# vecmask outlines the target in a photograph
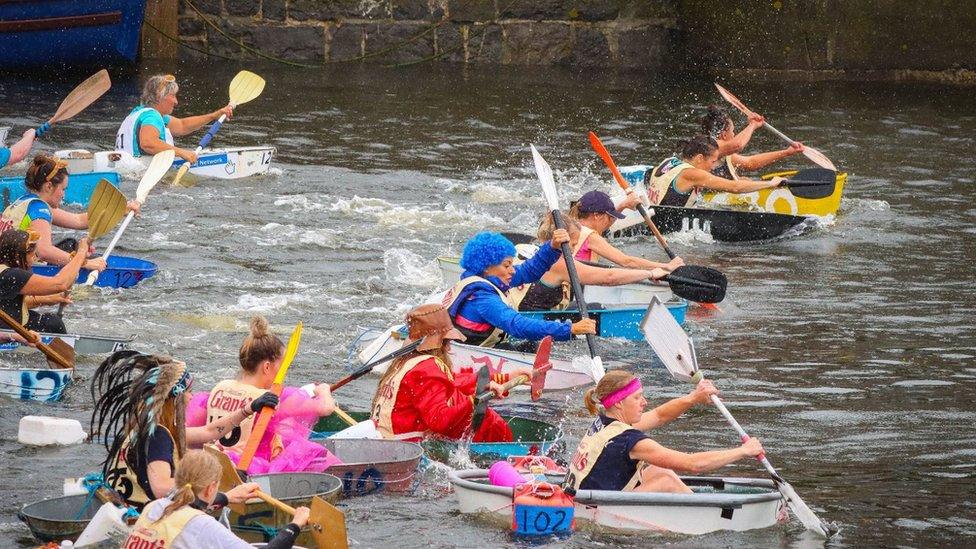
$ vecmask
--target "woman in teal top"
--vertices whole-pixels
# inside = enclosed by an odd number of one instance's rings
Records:
[[[24,159],[29,152],[34,142],[35,136],[35,129],[30,129],[25,131],[22,137],[19,141],[9,148],[0,145],[0,169],[9,164],[12,165]]]

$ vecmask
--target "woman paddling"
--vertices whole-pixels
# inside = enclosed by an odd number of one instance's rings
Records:
[[[96,369],[91,382],[91,392],[94,404],[90,425],[92,434],[102,437],[108,454],[103,463],[102,472],[105,481],[122,495],[128,504],[140,509],[147,503],[166,495],[175,488],[174,474],[189,446],[198,446],[217,440],[263,407],[277,405],[277,396],[272,393],[256,400],[248,407],[199,427],[186,427],[184,418],[192,384],[192,376],[185,363],[164,356],[148,355],[128,350],[115,352]]]
[[[695,473],[709,472],[742,459],[759,455],[763,449],[758,439],[752,439],[735,448],[689,454],[664,447],[647,436],[644,431],[669,423],[696,404],[707,404],[718,391],[709,381],[704,380],[687,396],[674,399],[648,412],[643,411],[647,405],[640,380],[630,373],[622,370],[611,370],[592,388],[583,395],[585,405],[590,414],[599,416],[582,439],[570,465],[566,484],[576,489],[613,490],[692,493],[673,470]]]
[[[561,257],[560,245],[569,241],[568,233],[562,229],[554,231],[550,245],[542,245],[533,256],[518,266],[514,266],[515,246],[499,233],[481,232],[466,243],[460,263],[464,271],[459,282],[444,298],[452,322],[470,344],[491,347],[501,342],[508,336],[537,342],[549,334],[557,341],[566,341],[576,334],[595,334],[596,325],[594,320],[586,318],[572,324],[534,319],[521,315],[517,311],[517,305],[508,294],[513,287],[537,282]]]
[[[586,193],[574,204],[570,211],[570,216],[579,220],[580,230],[579,243],[573,245],[576,259],[589,262],[599,262],[600,258],[605,258],[614,264],[635,269],[653,269],[660,268],[670,272],[685,264],[679,256],[667,263],[661,263],[629,255],[621,251],[608,242],[602,235],[609,230],[615,221],[623,218],[607,193],[595,190]],[[640,199],[632,193],[620,206],[633,207]]]
[[[755,129],[763,125],[762,117],[752,118],[747,126],[743,131],[736,135],[733,121],[726,110],[716,105],[710,105],[701,122],[701,128],[704,134],[712,137],[719,145],[719,159],[712,173],[720,177],[733,180],[738,179],[738,170],[757,171],[775,162],[802,152],[804,148],[801,142],[795,142],[784,149],[750,155],[739,154],[745,147]]]
[[[7,165],[14,165],[27,157],[35,140],[36,134],[36,130],[32,128],[25,131],[20,139],[9,148],[4,146],[0,142],[0,170]]]
[[[64,239],[56,245],[53,243],[52,226],[81,230],[88,229],[88,212],[72,213],[60,208],[69,180],[66,162],[51,156],[40,154],[35,156],[26,173],[25,182],[27,193],[9,205],[2,213],[2,228],[30,229],[39,235],[37,246],[37,259],[53,265],[66,265],[71,259],[69,252],[75,250],[76,244],[74,239]],[[87,258],[82,267],[86,269],[101,271],[107,267],[106,259],[98,257]],[[139,213],[139,202],[131,201],[126,206],[131,211]],[[86,249],[84,254],[89,255],[93,250]]]
[[[746,179],[730,180],[716,176],[711,173],[719,157],[718,143],[709,136],[698,135],[689,140],[679,142],[678,155],[665,160],[645,175],[645,183],[652,203],[664,206],[692,207],[701,189],[734,193],[744,193],[779,186],[784,179],[780,177],[774,177],[767,181],[755,181]]]
[[[558,309],[565,309],[572,299],[569,276],[565,260],[561,257],[538,281],[530,285],[518,307],[519,311],[534,311]],[[656,280],[666,275],[668,271],[662,268],[638,269],[611,269],[592,266],[576,261],[576,269],[582,285],[590,285],[613,286],[638,282],[649,279]],[[569,234],[571,247],[575,250],[580,248],[582,237],[581,226],[576,220],[560,213],[562,222]],[[544,216],[538,232],[538,239],[543,242],[551,240],[556,229],[552,221],[552,214],[548,213]],[[591,238],[596,234],[591,232]]]
[[[318,384],[311,396],[300,388],[284,387],[280,396],[279,403],[248,470],[249,474],[308,471],[321,472],[337,460],[321,445],[307,440],[312,428],[319,419],[332,414],[336,405],[327,384]],[[267,320],[261,316],[255,316],[250,322],[250,331],[239,350],[239,361],[241,370],[237,378],[220,381],[209,393],[203,393],[192,398],[187,411],[187,425],[193,427],[248,411],[253,406],[257,407],[265,401],[284,359],[286,346],[277,336],[270,332]],[[249,416],[218,440],[218,446],[230,456],[236,463],[248,442],[255,417]]]
[[[455,329],[444,305],[426,304],[414,309],[407,314],[408,341],[404,345],[420,340],[420,344],[415,351],[394,361],[380,380],[372,404],[372,418],[383,438],[414,441],[419,441],[430,436],[458,440],[471,432],[474,407],[473,398],[476,388],[476,374],[453,374],[449,354],[451,341],[465,341],[465,336]],[[473,436],[474,442],[507,442],[513,439],[511,430],[503,418],[493,410],[488,409],[482,423]],[[531,375],[528,370],[519,369],[503,375],[490,383],[489,388],[501,397],[501,386],[510,376]]]
[[[188,135],[196,131],[206,124],[215,121],[223,114],[231,119],[233,108],[228,105],[210,113],[182,118],[171,116],[178,102],[177,95],[179,88],[174,75],[154,75],[147,80],[144,86],[139,105],[134,108],[124,120],[117,132],[116,147],[136,157],[156,154],[164,150],[172,149],[177,156],[192,164],[196,162],[197,156],[194,151],[175,147],[173,138]]]
[[[179,464],[175,479],[176,488],[164,497],[154,501],[145,507],[122,547],[155,549],[250,548],[254,547],[237,537],[233,532],[209,515],[208,510],[218,509],[229,503],[242,503],[255,496],[259,489],[256,483],[240,485],[226,494],[219,493],[218,488],[221,475],[221,467],[216,457],[202,450],[190,450]],[[292,521],[275,535],[264,547],[271,549],[288,549],[293,547],[296,538],[307,522],[310,512],[308,507],[298,507]]]
[[[82,252],[74,254],[69,263],[52,277],[32,273],[31,268],[36,257],[39,236],[31,230],[9,229],[0,234],[0,308],[9,315],[30,330],[48,333],[66,333],[66,328],[61,317],[52,313],[40,313],[31,309],[41,306],[72,302],[63,292],[71,288],[77,277],[85,256]],[[82,238],[78,244],[78,250],[88,250],[88,238]]]

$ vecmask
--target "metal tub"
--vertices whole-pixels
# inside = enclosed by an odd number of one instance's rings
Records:
[[[74,541],[81,534],[102,504],[97,498],[90,498],[85,494],[81,494],[48,499],[24,505],[18,513],[18,518],[26,523],[34,537],[43,542],[70,540]]]
[[[292,507],[310,506],[312,498],[317,496],[330,503],[334,503],[340,498],[343,482],[333,474],[319,473],[279,473],[253,476],[248,481],[258,483],[263,491]],[[238,514],[232,510],[229,519],[233,532],[245,541],[253,543],[269,542],[279,530],[292,521],[290,515],[261,500],[256,499],[248,502],[244,514]],[[299,545],[315,545],[306,527],[294,542]]]
[[[338,477],[343,481],[343,497],[367,495],[376,492],[406,492],[412,490],[414,477],[423,453],[421,446],[415,443],[392,440],[350,439],[327,439],[320,442],[344,463],[328,467],[328,472]]]

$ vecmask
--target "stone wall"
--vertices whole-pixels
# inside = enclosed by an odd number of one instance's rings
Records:
[[[179,39],[189,47],[179,47],[179,56],[201,56],[192,49],[233,58],[256,58],[234,40],[272,57],[309,64],[358,61],[395,65],[429,61],[476,63],[590,65],[655,68],[661,66],[674,51],[677,34],[676,0],[179,0]],[[220,31],[204,21],[210,20]]]

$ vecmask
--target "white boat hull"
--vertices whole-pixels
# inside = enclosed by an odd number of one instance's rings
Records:
[[[704,477],[682,477],[697,492],[693,494],[651,493],[580,490],[575,497],[575,520],[617,530],[664,532],[697,535],[723,530],[744,531],[772,526],[786,519],[784,503],[772,481],[761,479]],[[457,498],[460,512],[464,514],[490,514],[505,518],[511,523],[513,492],[511,488],[492,486],[487,483],[487,470],[450,471],[449,478]],[[694,486],[705,482],[722,488],[701,489]],[[561,477],[550,477],[550,481],[559,482]]]
[[[84,355],[91,354],[106,354],[121,350],[127,349],[130,343],[136,339],[134,335],[119,337],[110,337],[75,334],[60,334],[40,333],[41,339],[43,344],[50,344],[53,339],[58,338],[74,348],[76,354]],[[34,348],[21,344],[15,341],[5,341],[0,344],[0,351],[10,351],[15,350],[37,352]],[[0,333],[12,334],[12,330],[0,330]]]
[[[15,399],[53,402],[59,400],[72,379],[73,369],[23,368],[0,367],[0,394]]]
[[[269,168],[276,151],[274,146],[252,146],[209,149],[204,149],[198,156],[198,160],[189,170],[190,174],[204,178],[229,179],[238,179],[265,173]],[[68,173],[107,172],[115,172],[121,175],[130,174],[140,175],[145,169],[151,156],[135,157],[121,150],[111,151],[91,152],[79,149],[58,151],[54,154],[69,162]],[[178,157],[171,169],[178,169],[184,162]]]

